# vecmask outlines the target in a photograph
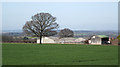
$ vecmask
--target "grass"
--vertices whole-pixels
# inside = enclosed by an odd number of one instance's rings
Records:
[[[2,44],[3,54],[3,65],[118,65],[118,49],[117,47],[119,46],[101,46],[95,45],[97,46],[93,45],[80,45],[66,44],[62,45],[58,44],[57,45],[53,44],[45,44],[41,45],[37,44],[26,44],[18,43],[20,44],[11,43],[7,43],[5,44],[6,43]]]

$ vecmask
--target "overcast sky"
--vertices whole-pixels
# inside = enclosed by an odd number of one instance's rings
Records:
[[[116,2],[57,2],[59,3],[53,2],[38,2],[40,3],[34,2],[13,2],[15,3],[9,2],[7,4],[7,2],[2,4],[2,21],[3,21],[2,25],[2,29],[5,30],[22,30],[23,25],[28,21],[31,20],[31,16],[32,16],[37,13],[46,12],[44,13],[49,13],[55,17],[57,17],[57,21],[56,22],[60,25],[60,29],[67,28],[69,28],[73,30],[117,30],[118,28],[118,3]]]

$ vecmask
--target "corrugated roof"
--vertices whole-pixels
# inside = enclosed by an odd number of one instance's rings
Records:
[[[109,36],[103,35],[96,35],[101,38],[105,38]]]

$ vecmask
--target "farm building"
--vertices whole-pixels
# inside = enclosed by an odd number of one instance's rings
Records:
[[[55,43],[68,44],[73,44],[82,43],[86,40],[83,38],[74,38],[70,37],[64,38],[52,37],[43,37],[42,39],[42,43]],[[40,39],[37,39],[37,43],[40,43]]]
[[[110,44],[109,37],[105,35],[94,35],[92,36],[91,36],[89,40],[88,39],[89,44],[94,44],[98,45],[105,44]]]
[[[42,39],[42,43],[58,43],[59,41],[60,40],[56,37],[43,37]],[[37,43],[40,43],[40,39],[37,39]]]
[[[59,43],[65,44],[66,43],[71,43],[75,41],[75,38],[69,37],[65,38],[61,38],[59,41]]]
[[[70,44],[83,44],[85,40],[84,38],[76,38],[68,37],[66,38],[61,38],[59,41],[59,43]]]

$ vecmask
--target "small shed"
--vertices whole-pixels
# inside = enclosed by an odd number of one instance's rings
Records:
[[[89,44],[94,44],[98,45],[105,44],[110,44],[109,37],[105,35],[94,35],[92,36],[91,36],[89,40],[88,39]]]

